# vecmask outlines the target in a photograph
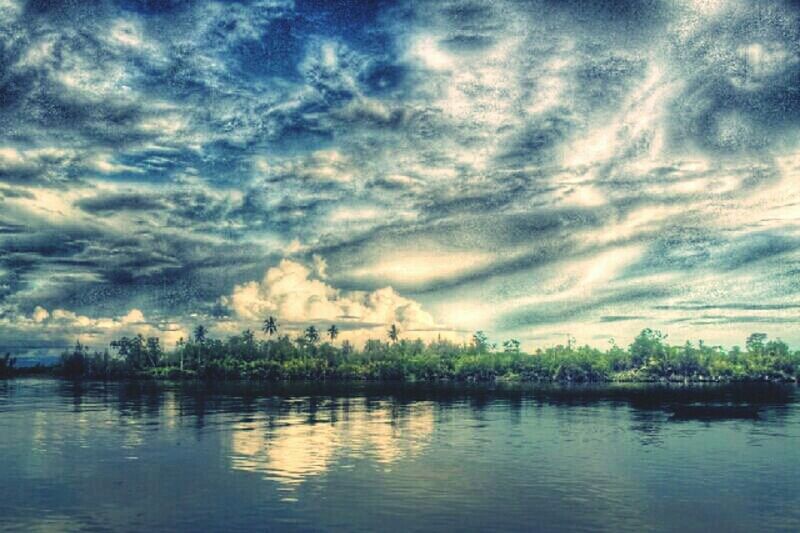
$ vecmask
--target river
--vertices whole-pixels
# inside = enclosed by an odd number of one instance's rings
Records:
[[[534,531],[800,531],[800,412],[796,386],[513,386],[339,384],[335,385],[224,385],[74,382],[27,378],[0,382],[0,529],[27,531]]]

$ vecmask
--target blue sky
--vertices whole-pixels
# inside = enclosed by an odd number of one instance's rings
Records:
[[[800,21],[793,3],[724,1],[536,2],[59,2],[0,0],[0,347],[19,353],[53,351],[79,338],[100,349],[113,336],[140,332],[173,342],[202,322],[219,335],[254,327],[267,313],[277,316],[286,331],[335,322],[353,341],[380,334],[394,321],[407,336],[464,338],[482,328],[496,341],[516,337],[528,348],[574,338],[590,344],[625,343],[643,326],[657,327],[678,341],[702,338],[711,343],[740,344],[751,331],[763,331],[796,344],[800,285]]]

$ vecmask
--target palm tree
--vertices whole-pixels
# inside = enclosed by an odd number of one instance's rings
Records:
[[[205,341],[207,332],[207,329],[201,324],[196,327],[194,331],[195,342],[201,343]]]
[[[184,370],[184,355],[185,351],[184,348],[185,342],[183,337],[180,337],[176,344],[176,348],[180,353],[180,371],[183,372]]]
[[[278,332],[278,326],[274,317],[270,316],[263,322],[262,331],[271,337]]]
[[[308,327],[305,331],[305,336],[309,343],[314,344],[319,340],[319,333],[317,329],[313,325]]]
[[[331,342],[333,342],[338,335],[339,333],[338,328],[333,324],[328,328],[327,333],[330,338]]]
[[[388,335],[391,341],[396,343],[398,341],[399,337],[399,331],[395,324],[392,324],[389,330],[388,331]]]

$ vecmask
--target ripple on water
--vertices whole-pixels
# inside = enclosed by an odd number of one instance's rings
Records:
[[[598,390],[570,393],[541,389],[396,388],[303,388],[295,395],[292,388],[211,390],[188,386],[159,387],[131,384],[70,384],[49,380],[16,380],[0,391],[0,529],[228,530],[255,529],[396,531],[436,529],[503,530],[676,530],[689,522],[698,529],[729,530],[798,529],[800,484],[793,468],[800,459],[800,423],[793,390],[771,396],[758,420],[671,420],[670,409],[681,397],[670,391],[669,403],[643,401],[642,395]]]

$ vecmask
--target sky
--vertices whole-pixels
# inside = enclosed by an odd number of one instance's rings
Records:
[[[216,336],[255,329],[268,314],[276,317],[283,333],[334,323],[353,341],[385,336],[387,325],[397,323],[403,337],[467,339],[481,329],[495,342],[516,337],[526,349],[566,342],[625,345],[644,327],[660,329],[674,342],[702,339],[711,344],[738,345],[754,330],[800,345],[800,7],[790,2],[698,1],[476,1],[408,2],[352,1],[241,2],[0,0],[0,350],[20,354],[56,353],[77,339],[99,350],[121,335],[159,336],[168,348],[202,323]]]

